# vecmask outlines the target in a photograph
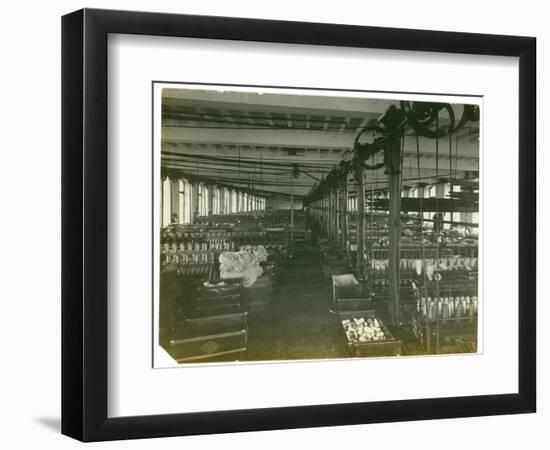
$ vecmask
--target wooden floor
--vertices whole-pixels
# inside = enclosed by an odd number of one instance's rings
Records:
[[[310,247],[296,250],[293,259],[279,269],[279,277],[270,302],[260,302],[256,305],[252,305],[249,315],[249,344],[247,354],[241,359],[254,361],[279,360],[318,359],[345,357],[345,350],[339,338],[336,320],[333,314],[329,312],[328,303],[330,288],[327,281],[323,279],[318,249]]]

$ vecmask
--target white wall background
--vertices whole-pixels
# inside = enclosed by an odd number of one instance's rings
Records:
[[[200,2],[124,0],[98,1],[72,1],[39,2],[23,1],[6,3],[0,16],[1,76],[0,116],[1,156],[0,171],[2,218],[0,222],[0,300],[3,306],[0,318],[1,365],[0,380],[0,443],[3,448],[75,448],[83,445],[59,434],[60,400],[60,15],[82,7],[109,8],[342,23],[536,36],[538,40],[539,258],[539,412],[534,415],[509,416],[249,433],[96,444],[94,448],[181,448],[272,448],[310,446],[314,443],[317,448],[337,448],[359,442],[362,447],[428,449],[445,447],[449,449],[478,448],[546,448],[550,442],[547,429],[550,418],[550,391],[544,381],[549,375],[549,328],[543,328],[550,309],[542,300],[549,292],[550,283],[544,275],[550,266],[542,255],[550,248],[550,239],[541,232],[550,225],[549,208],[542,206],[550,185],[542,179],[545,168],[550,170],[550,156],[543,154],[544,106],[549,107],[550,34],[544,2],[529,0],[518,2],[484,2],[466,0],[446,4],[440,1],[398,1],[371,3],[342,0],[326,4],[316,1],[277,0],[273,2],[206,0]]]

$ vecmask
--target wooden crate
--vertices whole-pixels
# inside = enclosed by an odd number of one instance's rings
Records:
[[[196,298],[193,303],[193,313],[200,316],[224,314],[240,311],[242,304],[241,293],[236,294],[199,297]]]
[[[354,274],[347,272],[348,273],[334,274],[331,276],[332,288],[332,299],[333,305],[336,305],[336,299],[343,299],[362,298],[362,286],[355,277]]]
[[[371,299],[367,298],[336,298],[336,308],[338,311],[347,312],[357,311],[372,310],[374,309],[374,303]]]
[[[341,298],[345,299],[348,298],[362,298],[362,285],[358,281],[353,274],[347,273],[345,274],[332,275],[333,297],[334,301]]]
[[[394,338],[380,318],[376,314],[376,310],[365,310],[362,311],[338,312],[336,316],[339,322],[339,326],[346,348],[348,355],[354,357],[369,357],[392,356],[396,356],[401,354],[401,341]],[[342,321],[346,319],[361,318],[376,318],[378,321],[386,337],[384,340],[363,342],[354,343],[349,341],[345,332]]]
[[[248,331],[247,318],[247,312],[233,314],[187,319],[179,331],[178,336],[170,340],[169,352],[175,358],[178,363],[206,360],[226,355],[237,354],[245,352],[247,348]]]
[[[190,310],[188,310],[188,314],[195,316],[212,316],[240,312],[242,303],[242,280],[237,280],[232,282],[226,282],[222,285],[208,286],[210,287],[200,286],[197,288],[196,295],[193,299]]]

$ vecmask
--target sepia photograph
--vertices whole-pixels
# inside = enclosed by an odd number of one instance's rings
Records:
[[[389,427],[395,446],[431,448],[451,441],[458,449],[475,442],[517,447],[529,435],[534,443],[543,431],[537,375],[540,367],[539,295],[541,208],[537,123],[541,25],[517,8],[493,21],[494,9],[475,4],[450,15],[428,5],[369,5],[367,10],[339,6],[330,12],[293,2],[289,11],[274,3],[272,13],[220,2],[225,8],[113,10],[87,8],[62,13],[50,14],[57,31],[51,36],[53,68],[54,89],[28,89],[25,75],[10,83],[15,105],[6,109],[17,131],[6,148],[18,149],[30,130],[24,93],[61,109],[60,123],[37,121],[35,157],[25,149],[6,153],[24,161],[5,164],[15,178],[6,198],[24,211],[36,196],[36,182],[22,181],[20,168],[41,160],[37,181],[52,173],[57,207],[38,201],[39,217],[50,218],[57,239],[31,239],[28,252],[13,238],[18,257],[7,265],[22,268],[7,304],[29,306],[25,286],[38,287],[35,339],[43,325],[53,323],[55,354],[39,352],[43,362],[27,356],[17,343],[7,359],[19,378],[58,361],[33,395],[36,426],[52,429],[54,420],[64,436],[84,442],[166,438],[176,446],[186,439],[226,445],[282,448],[281,434],[292,447],[319,442],[329,449],[353,441],[387,447]],[[54,273],[39,271],[41,281],[29,284],[28,261],[38,242],[49,244],[43,251]],[[28,417],[11,431],[15,442],[28,435]],[[48,135],[61,143],[61,159],[51,156]],[[36,236],[36,221],[22,220],[23,235]],[[48,283],[61,290],[46,305],[42,300]],[[11,410],[28,409],[15,390]],[[18,48],[15,67],[30,60]],[[6,336],[21,336],[19,320]],[[29,49],[43,43],[34,32]]]
[[[472,354],[482,353],[481,212],[481,97],[244,86],[155,83],[153,155],[154,289],[153,296],[156,349],[168,355],[175,365],[287,361]]]

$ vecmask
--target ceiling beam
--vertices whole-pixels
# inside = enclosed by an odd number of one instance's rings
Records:
[[[268,93],[260,94],[253,92],[232,92],[217,90],[183,89],[176,88],[163,88],[163,105],[169,109],[175,107],[197,107],[211,109],[240,110],[283,113],[288,114],[337,115],[357,115],[361,116],[366,113],[375,114],[379,116],[385,112],[390,105],[400,103],[394,100],[370,98],[321,96],[307,94],[276,94]]]
[[[346,150],[352,148],[355,135],[354,131],[322,131],[283,129],[275,130],[231,129],[227,128],[214,130],[194,128],[162,127],[162,145],[177,146],[181,144],[206,144],[210,146],[220,144],[227,146],[272,147],[310,149],[335,149]],[[458,138],[458,157],[479,158],[479,141],[475,139],[469,139],[466,134]],[[436,140],[420,137],[419,141],[421,153],[436,155]],[[414,136],[405,136],[404,149],[405,153],[416,152],[416,140]],[[439,155],[443,158],[449,154],[448,137],[439,139]],[[453,137],[452,142],[452,152],[454,157],[456,150],[455,141]]]

